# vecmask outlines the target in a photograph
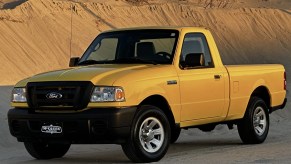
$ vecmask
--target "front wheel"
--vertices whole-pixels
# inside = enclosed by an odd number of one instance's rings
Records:
[[[140,107],[135,117],[131,128],[131,132],[130,136],[125,144],[122,144],[122,148],[127,157],[134,162],[155,162],[160,160],[166,153],[168,149],[170,142],[171,132],[170,125],[166,116],[163,111],[158,108],[153,106],[146,105]]]
[[[247,144],[258,144],[264,142],[267,137],[269,129],[269,118],[267,105],[265,103],[261,98],[257,97],[251,97],[247,110],[244,117],[238,124],[238,129],[239,135],[242,141]]]
[[[70,144],[53,144],[34,142],[25,142],[24,144],[26,149],[31,156],[37,159],[45,159],[60,158],[64,156],[66,154],[70,147]]]

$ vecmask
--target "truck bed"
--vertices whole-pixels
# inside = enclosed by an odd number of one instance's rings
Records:
[[[229,92],[230,102],[228,115],[226,120],[230,120],[238,118],[242,118],[245,112],[245,108],[253,91],[259,86],[263,88],[268,88],[267,90],[271,98],[271,102],[268,104],[271,108],[282,104],[285,97],[284,85],[284,81],[278,80],[273,79],[284,79],[284,66],[277,64],[259,64],[257,65],[226,65],[225,67],[229,75],[229,84],[230,88]]]

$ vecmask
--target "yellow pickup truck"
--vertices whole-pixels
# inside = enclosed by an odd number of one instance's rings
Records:
[[[286,73],[283,65],[238,65],[226,66],[222,63],[219,52],[210,31],[204,28],[188,27],[152,27],[150,28],[136,28],[107,31],[98,35],[85,52],[81,58],[71,58],[69,69],[54,71],[36,75],[18,82],[13,89],[11,104],[14,108],[8,111],[8,120],[11,134],[24,144],[28,152],[36,159],[45,159],[58,158],[65,155],[71,144],[120,144],[127,157],[134,162],[152,162],[160,160],[166,153],[170,144],[178,139],[181,129],[198,128],[203,131],[211,131],[219,124],[226,124],[231,130],[236,124],[242,143],[253,144],[263,143],[266,138],[269,130],[269,114],[278,109],[283,109],[286,103]]]

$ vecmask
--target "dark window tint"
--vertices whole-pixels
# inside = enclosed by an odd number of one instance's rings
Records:
[[[111,32],[103,33],[96,37],[96,38],[86,51],[80,60],[78,64],[80,65],[99,64],[138,64],[142,63],[149,64],[171,64],[174,56],[177,40],[179,35],[178,31],[174,30],[162,30],[154,29],[152,30],[128,30]]]

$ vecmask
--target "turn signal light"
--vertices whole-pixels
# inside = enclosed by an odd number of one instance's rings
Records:
[[[125,95],[124,94],[123,90],[118,88],[117,90],[116,88],[115,95],[115,99],[118,100],[124,100]]]

